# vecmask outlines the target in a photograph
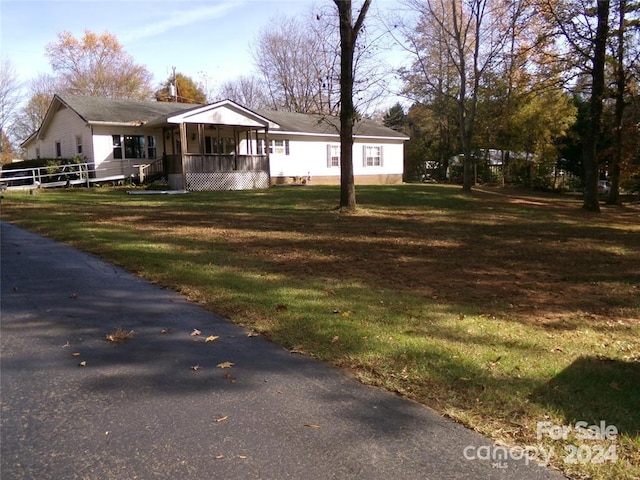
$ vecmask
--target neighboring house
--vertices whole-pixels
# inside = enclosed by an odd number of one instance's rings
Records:
[[[29,158],[59,158],[79,156],[93,166],[95,180],[114,180],[141,176],[147,173],[161,171],[167,175],[171,188],[194,190],[264,188],[274,184],[298,182],[317,184],[337,184],[340,180],[340,144],[338,130],[339,120],[333,117],[273,111],[252,111],[227,99],[206,106],[175,103],[61,95],[55,95],[41,127],[22,144]],[[404,142],[409,138],[368,119],[355,124],[353,158],[355,182],[361,184],[398,183],[402,182]]]

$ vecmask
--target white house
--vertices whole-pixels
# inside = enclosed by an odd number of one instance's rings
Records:
[[[142,176],[161,171],[168,176],[170,188],[196,190],[262,188],[275,184],[298,182],[317,184],[338,184],[340,179],[339,118],[275,111],[252,111],[228,99],[208,105],[200,105],[65,95],[55,95],[40,128],[23,143],[28,159],[80,157],[93,166],[95,180],[111,180]],[[355,125],[353,155],[355,181],[359,184],[387,184],[402,182],[404,143],[408,137],[369,120],[362,120]]]

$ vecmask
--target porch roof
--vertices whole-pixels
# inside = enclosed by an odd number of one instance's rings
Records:
[[[149,122],[147,126],[162,126],[168,124],[197,124],[220,125],[242,127],[250,129],[255,129],[278,128],[277,124],[267,118],[240,105],[230,100],[224,100],[208,105],[202,106],[198,106],[189,110],[165,115]]]

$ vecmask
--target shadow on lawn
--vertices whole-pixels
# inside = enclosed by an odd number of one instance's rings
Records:
[[[562,412],[568,425],[580,421],[585,421],[591,424],[599,425],[602,420],[608,425],[615,425],[620,433],[636,436],[640,433],[640,362],[629,362],[588,356],[578,358],[570,365],[544,385],[535,390],[531,397],[536,403],[545,404]]]

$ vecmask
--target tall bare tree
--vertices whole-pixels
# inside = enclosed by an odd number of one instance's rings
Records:
[[[57,42],[53,42],[47,45],[46,54],[53,70],[59,77],[63,86],[68,93],[91,96],[99,96],[117,98],[127,98],[148,99],[152,97],[151,74],[144,66],[135,64],[133,58],[125,52],[115,35],[107,32],[99,34],[86,30],[82,39],[78,39],[68,32],[59,33]]]
[[[55,77],[47,74],[42,74],[29,82],[28,91],[29,96],[27,102],[22,107],[14,125],[14,132],[19,141],[23,141],[40,127],[49,107],[54,94],[63,91]]]
[[[240,77],[223,83],[217,91],[216,95],[218,99],[229,99],[238,103],[250,109],[255,110],[270,108],[271,106],[264,92],[266,90],[263,82],[255,76],[242,76]]]
[[[354,107],[353,93],[354,83],[354,55],[358,36],[364,25],[365,18],[372,0],[364,0],[354,23],[351,0],[334,0],[338,11],[340,38],[340,141],[341,145],[340,160],[341,172],[340,209],[355,210],[356,206],[356,198],[353,167],[353,130],[356,117],[356,111]]]
[[[335,32],[319,12],[312,17],[303,18],[285,17],[274,18],[260,33],[257,39],[253,56],[257,69],[261,75],[271,109],[308,113],[335,114],[338,108],[336,73],[336,66],[338,61],[337,40]]]
[[[3,60],[0,64],[0,151],[3,161],[5,160],[5,153],[11,153],[13,156],[13,150],[11,147],[11,132],[15,119],[15,115],[19,106],[21,95],[20,89],[21,85],[18,75],[12,63],[8,60]]]

